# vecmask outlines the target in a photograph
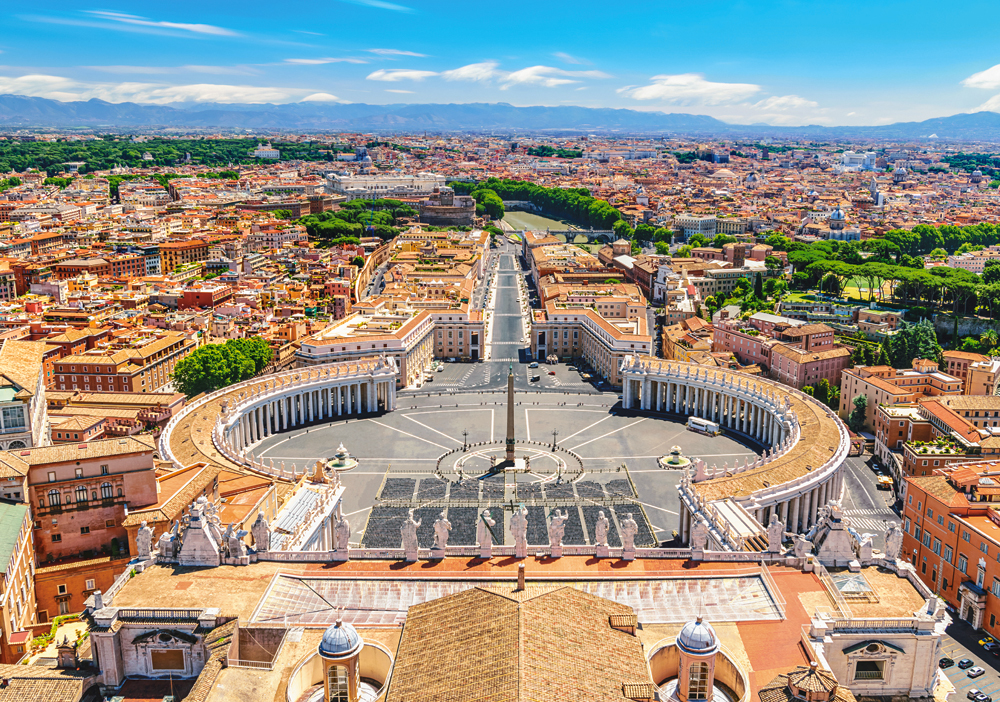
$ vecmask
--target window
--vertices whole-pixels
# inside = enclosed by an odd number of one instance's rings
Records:
[[[970,542],[970,533],[966,531],[962,531],[962,539],[966,542]]]
[[[48,493],[49,506],[59,506],[61,503],[61,497],[59,491],[55,489],[51,489]]]
[[[113,488],[111,483],[104,482],[101,486],[101,495],[102,499],[109,499],[113,498]]]
[[[87,579],[85,582],[85,589],[88,590],[94,590],[95,588],[95,580],[93,579]]]
[[[944,553],[943,558],[946,562],[951,563],[953,552],[950,546],[944,546]]]
[[[76,502],[80,503],[88,501],[87,489],[83,486],[78,486],[75,491],[76,495]]]
[[[981,552],[988,555],[989,551],[988,550],[988,544],[985,542],[981,542],[980,548]]]
[[[107,465],[101,465],[100,470],[101,468],[101,475],[108,475],[109,473],[109,466]]]
[[[954,522],[950,521],[949,520],[948,526],[948,530],[954,534],[956,530],[956,526]]]
[[[5,431],[21,430],[25,429],[24,410],[22,406],[4,407],[2,413],[3,424]]]
[[[691,664],[689,672],[688,699],[696,700],[703,700],[707,699],[709,685],[708,674],[708,664],[703,662]]]
[[[927,510],[927,517],[932,518],[933,518],[934,515],[933,510],[932,508],[928,507]]]
[[[57,587],[57,594],[62,595],[68,594],[67,593],[67,586],[64,584],[59,584]]]
[[[88,526],[83,526],[85,527],[81,527],[80,532],[82,534],[89,534],[90,532],[90,527]]]
[[[82,478],[83,476],[83,472],[82,468],[76,468],[75,471],[75,477],[78,478]]]
[[[333,666],[328,670],[329,694],[329,702],[349,702],[349,686],[347,668],[342,666]]]
[[[1000,596],[1000,580],[994,578],[992,583],[991,590],[992,594],[996,596]]]
[[[153,670],[184,670],[185,666],[184,661],[184,651],[179,649],[172,649],[170,650],[154,650],[150,651],[150,658]]]
[[[963,554],[959,554],[958,560],[957,567],[963,574],[967,574],[967,567],[968,561],[967,557]]]
[[[933,548],[933,552],[937,555],[941,555],[941,542],[939,538],[934,538]]]
[[[48,479],[48,482],[55,482],[56,480],[56,473],[53,471],[49,471],[47,475]]]
[[[51,539],[52,543],[57,543],[61,542],[61,534],[52,534]]]
[[[923,541],[922,541],[925,546],[930,546],[932,537],[931,533],[925,530],[923,536]]]
[[[106,520],[106,528],[112,528],[116,525],[114,520]]]
[[[882,680],[884,677],[884,661],[877,661],[859,660],[856,664],[855,669],[854,680]]]

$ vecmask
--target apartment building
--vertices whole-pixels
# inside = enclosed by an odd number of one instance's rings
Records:
[[[45,358],[48,348],[43,342],[2,340],[0,348],[0,449],[9,450],[42,446],[48,443],[47,424],[47,409],[45,399]]]
[[[34,634],[28,627],[37,622],[34,577],[35,568],[31,514],[28,504],[2,499],[0,503],[0,584],[2,595],[0,606],[0,662],[7,664],[16,663],[27,653]]]
[[[201,262],[208,259],[210,244],[206,241],[199,239],[162,243],[158,246],[161,262],[161,271],[168,273],[173,271],[180,266],[191,263]]]
[[[67,356],[55,362],[55,379],[52,386],[60,390],[76,390],[104,392],[155,392],[168,383],[176,363],[196,349],[197,342],[182,332],[167,331],[154,335],[149,335],[123,342],[124,348],[95,348],[84,353]]]
[[[1000,633],[1000,504],[1000,461],[963,462],[926,475],[906,478],[902,511],[904,535],[902,557],[913,565],[919,578],[957,610],[958,617],[973,627],[995,635]]]
[[[943,395],[959,395],[962,391],[962,380],[939,370],[936,361],[924,359],[914,359],[911,369],[898,370],[888,366],[859,366],[843,369],[841,379],[841,396],[838,414],[845,421],[854,408],[853,399],[860,394],[867,398],[865,428],[871,430],[874,422],[876,409],[879,404],[890,405],[913,402],[922,397],[935,397]]]

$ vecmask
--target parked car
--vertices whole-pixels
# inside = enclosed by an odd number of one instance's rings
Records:
[[[975,702],[992,702],[992,697],[984,693],[981,693],[976,697]]]
[[[892,479],[888,476],[883,474],[879,474],[877,478],[877,485],[878,489],[882,489],[891,490],[893,487],[893,483]]]
[[[972,678],[977,678],[985,674],[985,669],[979,666],[975,666],[967,671],[967,677]]]
[[[958,663],[958,667],[961,669],[965,669],[970,668],[974,666],[974,662],[970,659],[961,659]]]
[[[539,367],[539,366],[538,362],[534,361],[529,364],[529,368],[534,369]]]
[[[975,688],[971,688],[967,693],[967,698],[971,700],[975,700],[977,695],[982,694],[981,690]]]
[[[989,636],[985,636],[978,641],[979,645],[984,646],[991,644],[996,644],[995,639]]]
[[[943,669],[951,667],[954,665],[954,661],[948,657],[944,657],[939,660],[939,667]]]

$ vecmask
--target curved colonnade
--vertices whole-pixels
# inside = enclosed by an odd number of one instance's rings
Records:
[[[648,357],[629,356],[622,362],[623,407],[627,409],[694,416],[718,423],[724,430],[748,436],[767,448],[759,459],[743,465],[708,466],[696,460],[694,475],[681,481],[679,488],[682,504],[679,533],[683,542],[689,542],[694,521],[704,518],[715,541],[724,549],[742,550],[744,545],[739,535],[746,525],[733,524],[740,515],[723,503],[728,498],[764,527],[775,514],[788,532],[805,533],[817,522],[821,506],[840,497],[843,489],[843,466],[850,444],[846,428],[834,412],[805,394],[777,382],[730,371]]]
[[[397,369],[393,358],[382,357],[368,361],[343,362],[286,371],[232,385],[207,395],[188,405],[170,420],[159,439],[159,455],[180,467],[201,463],[213,463],[227,467],[248,469],[276,478],[290,480],[312,469],[305,465],[288,469],[266,465],[253,457],[251,450],[255,444],[274,434],[319,421],[393,410],[396,406]]]

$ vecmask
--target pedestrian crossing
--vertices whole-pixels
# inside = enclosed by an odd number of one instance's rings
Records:
[[[869,510],[844,510],[843,514],[850,519],[851,526],[858,531],[864,531],[881,534],[886,530],[889,521],[900,521],[899,517],[891,512],[876,512]]]

